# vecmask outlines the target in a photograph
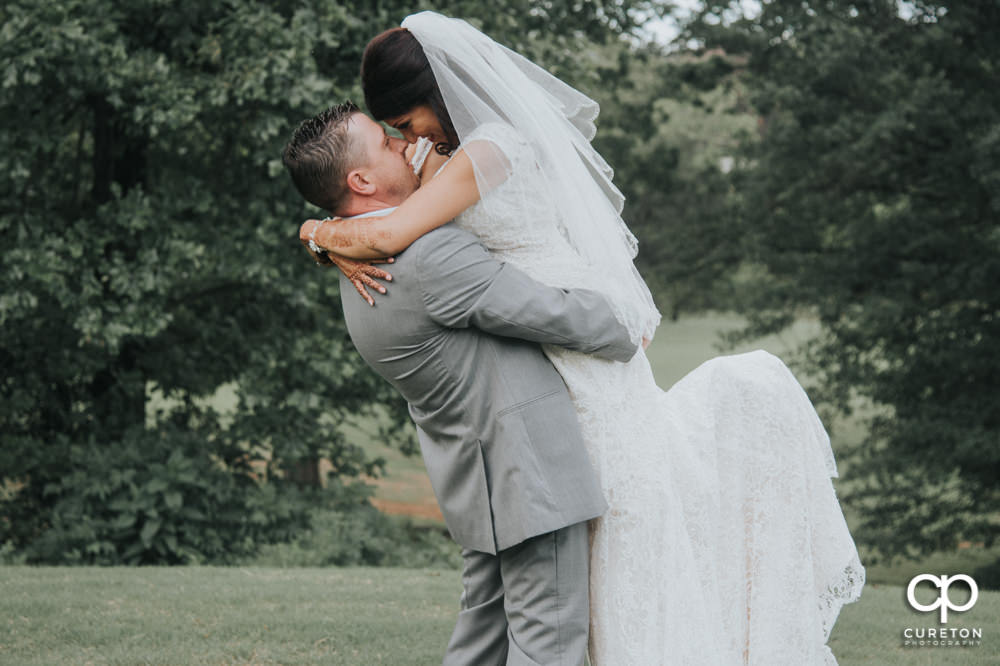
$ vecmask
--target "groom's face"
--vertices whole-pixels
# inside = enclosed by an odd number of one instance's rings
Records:
[[[375,186],[378,198],[385,203],[397,205],[416,190],[419,184],[419,179],[408,162],[404,152],[408,144],[406,140],[387,135],[383,127],[362,113],[355,113],[351,119],[351,131],[356,132],[355,138],[359,140],[367,163],[361,170],[369,181]]]

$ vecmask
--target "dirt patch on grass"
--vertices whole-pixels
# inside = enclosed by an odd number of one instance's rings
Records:
[[[376,497],[372,499],[372,504],[381,511],[387,514],[429,519],[443,522],[443,517],[439,508],[436,503],[429,505],[423,503],[417,504],[398,501],[381,499]]]
[[[384,513],[433,520],[443,523],[443,517],[439,508],[429,480],[425,473],[406,472],[369,481],[376,486],[375,495],[372,499],[372,504]]]

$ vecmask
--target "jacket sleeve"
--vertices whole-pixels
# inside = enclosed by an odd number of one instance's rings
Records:
[[[448,224],[422,237],[417,248],[417,272],[422,296],[431,318],[441,325],[452,328],[475,327],[492,334],[557,345],[616,361],[628,361],[638,350],[626,328],[618,321],[604,296],[591,290],[568,290],[545,285],[534,280],[512,265],[493,258],[475,236]]]

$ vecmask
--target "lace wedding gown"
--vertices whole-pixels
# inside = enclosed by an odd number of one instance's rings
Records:
[[[591,528],[591,660],[595,666],[621,666],[758,664],[764,666],[837,663],[825,642],[842,605],[859,597],[865,575],[830,480],[837,473],[827,434],[802,388],[780,359],[761,351],[709,360],[665,392],[656,386],[648,361],[641,351],[628,363],[614,363],[554,346],[544,350],[565,380],[578,413],[588,448],[610,508]],[[494,256],[512,263],[543,283],[570,288],[592,288],[613,295],[614,285],[602,284],[602,275],[591,272],[558,230],[558,214],[544,193],[531,147],[507,125],[487,123],[465,139],[464,146],[480,139],[501,148],[508,178],[457,218],[455,223],[477,235]]]

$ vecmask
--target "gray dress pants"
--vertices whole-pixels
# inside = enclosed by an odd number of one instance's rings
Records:
[[[589,551],[587,522],[582,522],[534,537],[494,555],[465,549],[461,609],[443,661],[444,666],[547,666],[551,665],[580,666],[585,662],[589,623]]]

